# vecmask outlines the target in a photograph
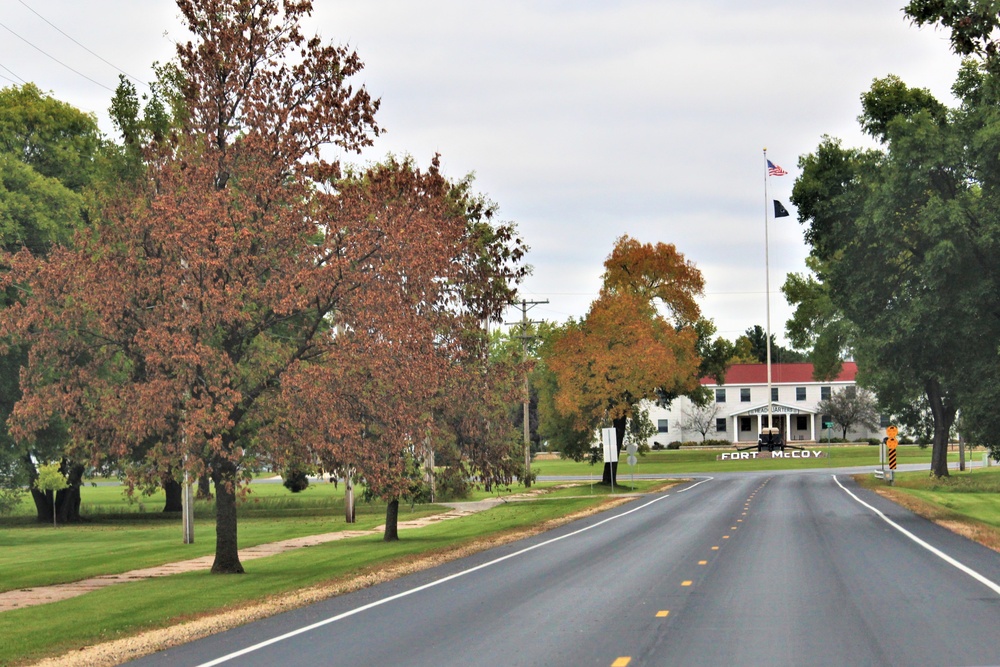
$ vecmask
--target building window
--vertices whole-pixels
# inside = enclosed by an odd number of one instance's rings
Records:
[[[803,415],[798,415],[796,418],[796,426],[797,430],[802,431],[808,430],[808,417]]]
[[[751,431],[751,417],[740,417],[740,432],[747,432]]]
[[[718,388],[715,390],[716,402],[719,403],[726,403],[726,392],[725,388]]]
[[[796,401],[802,401],[806,400],[806,387],[796,387]]]
[[[751,398],[751,392],[750,388],[740,388],[740,398],[741,402],[750,402]]]
[[[657,421],[657,433],[668,433],[668,419],[661,419]]]
[[[820,389],[821,400],[827,401],[831,399],[831,386],[821,386]]]
[[[727,428],[727,420],[724,418],[716,418],[716,431],[722,433],[726,432]]]
[[[771,402],[778,401],[778,388],[776,387],[772,387],[771,390]]]

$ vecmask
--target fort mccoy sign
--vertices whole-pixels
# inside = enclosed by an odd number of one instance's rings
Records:
[[[824,451],[806,450],[777,451],[746,451],[728,452],[717,455],[717,460],[729,460],[733,461],[742,460],[765,459],[775,458],[798,459],[806,459],[827,458],[828,454]]]

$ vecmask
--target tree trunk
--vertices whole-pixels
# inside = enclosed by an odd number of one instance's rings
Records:
[[[196,495],[196,499],[201,500],[212,500],[213,497],[211,491],[211,481],[207,475],[202,475],[198,480]]]
[[[34,483],[37,478],[37,472],[29,457],[29,474],[30,490],[36,509],[36,520],[40,523],[53,523],[56,519],[62,524],[81,522],[80,508],[81,504],[80,488],[85,467],[79,464],[71,464],[63,463],[61,469],[63,473],[67,477],[68,487],[55,493],[50,491],[42,492],[34,487]]]
[[[245,572],[239,559],[237,535],[236,492],[236,468],[231,462],[224,462],[218,466],[213,474],[215,484],[216,506],[216,547],[215,558],[211,570],[212,574],[240,574]]]
[[[620,458],[627,422],[627,417],[621,417],[612,420],[612,425],[615,430],[616,450]],[[618,463],[605,462],[602,480],[602,484],[611,485],[617,485],[617,475]]]
[[[37,490],[32,483],[30,491],[36,510],[36,521],[39,523],[52,523],[55,515],[53,504],[53,493],[50,491],[44,492]]]
[[[398,530],[399,499],[395,498],[388,503],[386,513],[386,520],[384,536],[384,541],[399,541]]]
[[[163,482],[163,487],[166,497],[163,512],[180,512],[183,510],[182,495],[182,485],[172,478],[168,478]]]
[[[934,433],[932,449],[931,474],[936,477],[942,477],[949,476],[947,457],[948,453],[948,438],[955,415],[955,409],[947,404],[937,380],[929,380],[925,386],[926,393],[934,421]]]

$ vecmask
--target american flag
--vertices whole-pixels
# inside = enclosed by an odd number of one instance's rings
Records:
[[[782,176],[787,174],[787,172],[779,166],[774,164],[769,160],[767,160],[768,172],[769,176]]]

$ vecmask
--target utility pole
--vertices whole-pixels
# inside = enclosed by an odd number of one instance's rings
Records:
[[[525,465],[524,485],[527,489],[531,485],[530,476],[531,457],[530,446],[530,417],[529,413],[530,395],[529,380],[527,371],[525,369],[523,383],[523,430]],[[521,336],[522,346],[522,362],[527,362],[527,355],[528,341],[536,337],[528,335],[528,325],[541,323],[537,321],[529,321],[527,317],[528,308],[537,305],[550,303],[547,299],[543,301],[529,301],[521,299],[522,319],[520,323],[522,328]]]

